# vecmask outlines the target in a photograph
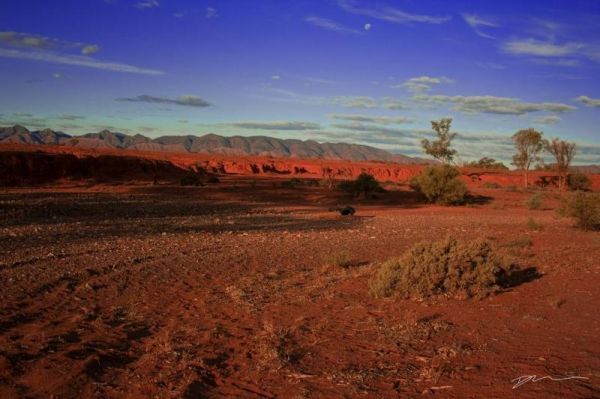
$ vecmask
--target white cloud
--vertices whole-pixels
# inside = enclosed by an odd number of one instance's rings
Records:
[[[327,30],[341,33],[360,34],[362,33],[359,30],[346,27],[334,21],[324,18],[314,16],[310,16],[305,18],[306,22],[314,26]]]
[[[552,42],[546,42],[531,38],[523,40],[512,40],[507,42],[502,45],[502,49],[507,53],[515,55],[526,55],[540,57],[561,57],[575,55],[586,46],[581,43],[572,42],[563,44],[556,44]]]
[[[454,81],[446,77],[439,77],[421,76],[408,79],[407,81],[400,85],[391,86],[394,88],[398,88],[403,87],[407,88],[410,92],[417,93],[425,92],[431,90],[432,86],[437,85],[444,83],[453,83]]]
[[[371,123],[387,125],[402,124],[415,122],[412,118],[403,117],[375,116],[360,115],[351,114],[331,114],[330,117],[334,119],[355,122]]]
[[[91,55],[97,53],[99,50],[100,52],[100,47],[97,45],[87,45],[83,47],[82,46],[81,53],[84,55]]]
[[[367,16],[373,18],[390,22],[403,24],[418,23],[440,24],[448,21],[452,18],[448,16],[435,16],[412,14],[399,9],[387,6],[375,8],[361,8],[356,5],[357,2],[353,0],[338,0],[338,5],[344,10],[350,13],[354,14]]]
[[[319,124],[310,122],[294,121],[269,121],[265,122],[259,121],[242,121],[240,122],[228,123],[224,125],[226,125],[245,129],[264,130],[294,130],[298,131],[309,130],[318,130],[321,128]]]
[[[587,96],[581,96],[576,99],[576,100],[580,102],[581,102],[589,107],[598,108],[600,107],[600,99],[597,99],[591,98]]]
[[[158,1],[159,0],[143,0],[136,4],[136,7],[141,9],[145,9],[159,7],[160,5]]]
[[[281,76],[279,75],[272,75],[271,78],[273,80],[280,80],[281,78]]]
[[[71,65],[111,71],[131,73],[151,75],[162,75],[164,72],[157,70],[147,69],[125,64],[97,60],[91,57],[62,54],[44,51],[27,51],[12,49],[4,49],[0,48],[0,57],[9,58],[20,59],[51,63]]]
[[[455,110],[471,114],[484,113],[508,115],[524,115],[533,112],[540,112],[542,111],[560,113],[575,110],[576,108],[567,104],[545,102],[541,103],[527,103],[515,98],[488,96],[456,96],[419,94],[412,97],[415,102],[432,106],[452,105]]]
[[[463,13],[462,16],[465,21],[470,27],[474,29],[475,33],[481,37],[489,39],[494,39],[496,38],[484,32],[479,28],[484,27],[499,27],[499,25],[489,20],[484,19],[474,14]]]
[[[406,109],[406,107],[403,101],[401,100],[390,97],[384,97],[382,101],[382,106],[387,109],[394,110],[399,110]]]
[[[373,108],[377,107],[377,101],[371,97],[363,96],[337,96],[325,101],[331,104],[349,108]]]
[[[555,115],[548,115],[550,116],[545,116],[538,118],[534,120],[534,123],[544,125],[549,125],[558,123],[562,120],[559,116]]]

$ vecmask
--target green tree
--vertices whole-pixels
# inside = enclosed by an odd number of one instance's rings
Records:
[[[497,169],[508,170],[508,168],[501,162],[495,160],[494,158],[484,157],[477,161],[473,161],[465,163],[464,166],[468,167],[488,169]]]
[[[444,118],[438,121],[431,121],[432,129],[437,133],[437,139],[432,141],[425,139],[421,140],[421,144],[425,153],[432,156],[445,164],[451,163],[456,155],[457,151],[451,148],[451,142],[457,134],[450,131],[452,120],[451,118]]]
[[[523,171],[525,188],[528,188],[528,172],[532,164],[540,161],[540,153],[544,147],[543,133],[531,128],[520,130],[512,136],[517,152],[513,157],[513,164],[519,169]]]
[[[546,151],[553,155],[556,161],[555,168],[559,177],[559,188],[562,189],[566,188],[566,183],[569,167],[576,153],[576,144],[574,143],[564,141],[557,138],[555,138],[550,141],[544,141],[544,147]]]

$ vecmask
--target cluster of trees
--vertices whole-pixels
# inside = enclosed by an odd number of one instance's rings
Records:
[[[531,128],[520,130],[512,136],[516,151],[512,164],[523,171],[525,188],[529,185],[528,173],[533,165],[543,165],[542,153],[546,152],[554,156],[555,162],[552,167],[558,174],[558,185],[560,189],[565,189],[569,168],[576,153],[576,144],[556,138],[549,140],[544,139],[543,133]],[[424,152],[447,165],[452,164],[457,153],[451,146],[453,140],[457,134],[450,131],[452,118],[445,118],[438,121],[431,121],[432,127],[438,137],[432,141],[425,139],[421,142]],[[479,160],[464,164],[464,166],[473,167],[501,169],[508,169],[505,165],[491,158],[484,157]]]

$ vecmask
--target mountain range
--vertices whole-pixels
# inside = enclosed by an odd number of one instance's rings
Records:
[[[312,140],[280,139],[262,136],[245,137],[241,136],[226,137],[214,134],[209,134],[201,136],[187,135],[179,136],[164,136],[153,139],[139,134],[132,135],[104,130],[97,133],[91,133],[75,136],[49,129],[31,131],[20,125],[15,125],[11,127],[0,127],[0,143],[48,145],[60,145],[87,148],[110,149],[124,149],[146,151],[161,151],[191,153],[267,156],[289,158],[322,159],[336,159],[354,161],[379,161],[409,164],[428,163],[433,161],[396,154],[380,149],[364,145],[341,143],[319,143]]]

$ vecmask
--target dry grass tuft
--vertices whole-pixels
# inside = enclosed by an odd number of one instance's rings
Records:
[[[345,268],[349,268],[353,264],[353,260],[351,255],[348,251],[342,250],[344,251],[340,251],[327,255],[324,259],[324,263],[328,265]]]

